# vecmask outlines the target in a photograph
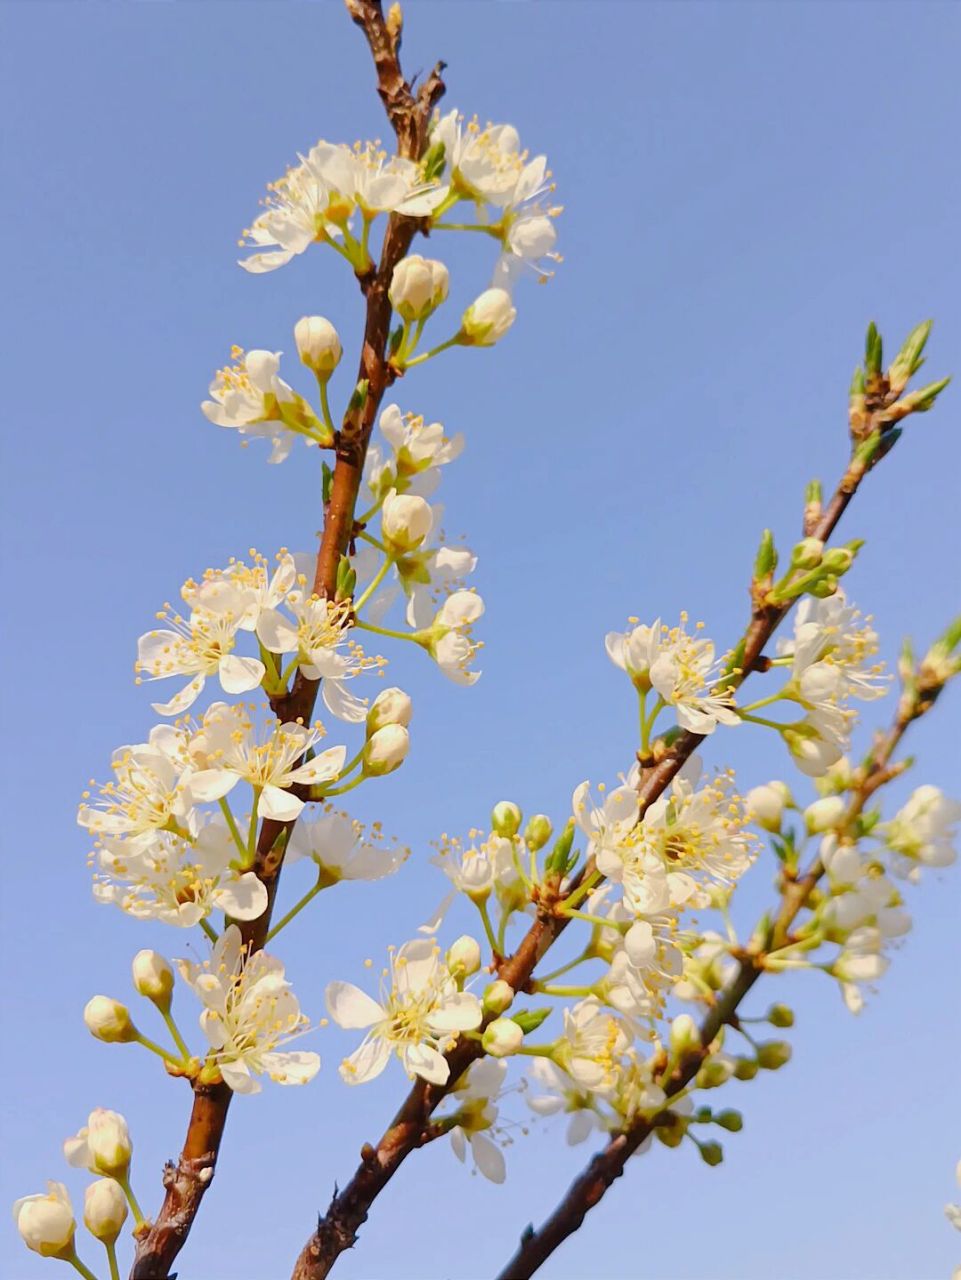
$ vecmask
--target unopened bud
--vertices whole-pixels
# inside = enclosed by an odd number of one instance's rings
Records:
[[[701,1067],[696,1076],[696,1082],[699,1087],[706,1089],[716,1088],[721,1086],[729,1080],[734,1070],[734,1066],[729,1060],[721,1059],[709,1059]]]
[[[821,562],[824,568],[835,574],[844,574],[851,568],[855,557],[855,551],[848,547],[839,547],[828,550],[824,555]]]
[[[27,1247],[42,1256],[68,1260],[74,1255],[75,1223],[71,1204],[67,1190],[63,1184],[49,1181],[47,1194],[27,1196],[16,1201],[13,1207],[14,1219],[18,1230]]]
[[[97,1108],[89,1114],[87,1126],[74,1137],[64,1141],[64,1154],[69,1164],[106,1177],[123,1178],[128,1172],[132,1154],[132,1144],[127,1124],[123,1116],[109,1109]]]
[[[699,1149],[701,1158],[708,1166],[715,1167],[721,1164],[723,1160],[723,1149],[720,1143],[713,1141],[710,1141],[699,1144]]]
[[[809,589],[811,595],[816,598],[823,599],[829,598],[836,594],[838,587],[838,578],[833,574],[829,574],[811,585]]]
[[[789,1062],[792,1051],[789,1043],[781,1041],[767,1041],[757,1047],[757,1061],[760,1068],[767,1070],[777,1070]]]
[[[535,814],[529,820],[524,831],[524,840],[530,850],[536,852],[546,845],[551,837],[553,829],[550,819],[545,814]]]
[[[451,946],[447,954],[447,967],[455,977],[464,978],[468,977],[479,971],[482,959],[480,946],[476,939],[468,935],[462,935]]]
[[[698,1029],[692,1017],[687,1014],[681,1014],[673,1018],[670,1029],[669,1041],[672,1052],[678,1055],[683,1055],[699,1048],[701,1043]]]
[[[392,687],[382,691],[375,699],[368,712],[366,720],[366,730],[368,738],[386,725],[399,725],[406,728],[410,723],[412,716],[412,701],[407,693],[396,687]]]
[[[499,1015],[507,1010],[513,1001],[515,993],[513,989],[505,980],[497,979],[484,990],[482,1001],[483,1011],[487,1014]]]
[[[136,1041],[138,1033],[130,1017],[129,1011],[120,1001],[101,995],[92,998],[85,1007],[83,1017],[88,1030],[97,1038],[108,1043],[123,1043]]]
[[[487,1054],[494,1057],[505,1057],[516,1053],[523,1043],[524,1033],[521,1027],[510,1018],[497,1018],[484,1029],[482,1040],[482,1047]]]
[[[114,1244],[128,1216],[128,1208],[124,1194],[119,1185],[113,1178],[106,1177],[99,1179],[88,1186],[85,1191],[83,1216],[85,1225],[94,1237],[106,1244]]]
[[[363,771],[366,776],[375,777],[385,776],[393,772],[401,766],[407,756],[409,748],[409,737],[408,730],[400,724],[388,724],[377,730],[367,741],[363,749]]]
[[[730,1132],[740,1132],[743,1127],[743,1117],[741,1113],[732,1109],[727,1109],[714,1114],[714,1123]]]
[[[823,833],[836,827],[846,811],[847,806],[843,798],[835,795],[821,798],[809,805],[804,811],[804,817],[807,830],[811,834]]]
[[[522,813],[519,807],[512,802],[502,801],[494,806],[491,816],[491,826],[493,831],[501,837],[510,838],[517,834],[522,820]]]
[[[816,567],[821,563],[824,545],[822,540],[812,537],[806,537],[796,544],[792,551],[791,564],[793,568],[808,570]]]
[[[507,333],[516,318],[516,310],[513,306],[510,294],[506,290],[496,287],[484,291],[464,312],[461,325],[460,340],[463,345],[492,346]]]
[[[774,781],[751,789],[745,797],[748,813],[752,820],[769,832],[776,832],[780,831],[786,806],[792,803],[792,795],[786,784],[780,781]]]
[[[414,254],[402,259],[394,269],[389,294],[390,301],[397,312],[405,321],[415,322],[427,319],[448,296],[449,276],[446,266],[438,260],[433,260]]]
[[[342,355],[342,346],[336,330],[329,320],[319,316],[301,317],[294,327],[295,340],[301,361],[316,373],[319,378],[326,381],[337,367]]]
[[[174,975],[171,967],[165,958],[156,951],[145,949],[137,953],[132,962],[132,971],[133,985],[138,993],[156,1004],[161,1010],[169,1009],[171,993],[174,985]]]
[[[771,1006],[767,1011],[766,1018],[769,1024],[779,1028],[788,1028],[793,1026],[795,1021],[795,1016],[793,1010],[785,1004],[778,1003]]]
[[[400,494],[391,489],[384,501],[382,509],[382,532],[384,540],[391,552],[401,556],[419,547],[430,534],[433,522],[433,514],[427,501],[418,495]]]
[[[734,1077],[740,1081],[748,1081],[754,1079],[758,1072],[758,1066],[757,1062],[751,1059],[741,1058],[736,1060],[734,1068]]]

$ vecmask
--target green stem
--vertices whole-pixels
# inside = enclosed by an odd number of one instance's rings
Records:
[[[218,803],[234,842],[243,860],[247,858],[247,849],[229,805],[227,797],[221,797]]]
[[[280,673],[277,669],[275,656],[258,640],[259,652],[260,659],[266,668],[266,675],[263,685],[268,695],[278,695],[286,692],[286,685],[281,683]]]
[[[588,896],[592,889],[601,878],[601,873],[595,870],[577,887],[570,894],[561,904],[562,909],[576,906],[576,904]]]
[[[299,666],[300,658],[299,654],[293,657],[281,674],[281,682],[285,689],[291,677]]]
[[[116,1253],[116,1241],[104,1241],[105,1247],[107,1253],[108,1263],[110,1274],[110,1280],[120,1280],[120,1276]]]
[[[455,345],[459,345],[461,340],[461,331],[459,330],[454,336],[437,346],[407,362],[405,367],[409,368],[423,363]]]
[[[499,947],[497,938],[495,936],[492,924],[485,901],[474,900],[476,906],[481,918],[487,940],[492,952],[492,956],[497,956],[501,954]]]
[[[317,378],[319,389],[323,421],[331,433],[336,433],[336,429],[334,426],[329,403],[328,392],[329,375],[322,378],[318,373]]]
[[[253,793],[252,809],[249,823],[246,853],[243,865],[245,869],[250,869],[255,864],[258,827],[258,809],[260,796],[262,792],[262,788],[253,785],[252,789]]]
[[[571,909],[567,909],[562,906],[557,909],[564,915],[572,918],[581,919],[593,924],[608,928],[612,927],[612,922],[608,919],[577,910]]]
[[[653,726],[656,719],[660,713],[667,705],[666,701],[659,695],[657,700],[652,709],[650,716],[645,719],[642,710],[641,727],[641,750],[644,755],[649,751],[650,737]]]
[[[553,1045],[534,1046],[525,1044],[518,1048],[514,1053],[522,1055],[553,1058]]]
[[[353,780],[338,787],[326,790],[320,798],[324,799],[345,794],[354,789],[366,779],[367,774],[361,773]]]
[[[479,232],[491,235],[496,238],[500,238],[501,232],[497,224],[467,223],[451,223],[433,222],[431,230],[447,230],[458,231]]]
[[[388,555],[383,564],[361,595],[353,604],[353,608],[355,613],[359,611],[382,583],[393,563],[392,558]]]
[[[743,715],[763,708],[783,699],[785,696],[782,690],[776,693],[740,708],[740,713]]]
[[[593,986],[563,985],[554,986],[541,981],[535,981],[533,984],[535,991],[549,996],[579,998],[587,997],[593,994]]]
[[[582,963],[594,958],[593,954],[590,950],[586,950],[572,960],[547,974],[546,973],[540,981],[546,983],[570,971]]]
[[[201,928],[212,943],[216,944],[219,938],[219,936],[206,919],[201,919],[199,923]]]
[[[774,729],[782,733],[786,725],[761,717],[751,715],[739,708],[735,708],[743,721],[757,724]]]
[[[360,531],[358,537],[379,550],[384,554],[389,556],[390,552],[384,543],[365,531]],[[371,509],[376,511],[376,508]]]
[[[179,1068],[183,1065],[181,1061],[176,1058],[166,1050],[142,1034],[138,1032],[135,1038],[135,1042],[140,1044],[161,1058],[166,1062],[176,1066]]]
[[[405,360],[417,349],[428,317],[424,316],[417,321],[412,335],[407,343],[401,349]]]
[[[420,644],[420,638],[421,632],[403,632],[378,626],[356,618],[355,624],[358,628],[389,638],[411,641]]]
[[[66,1259],[85,1280],[98,1280],[95,1274],[87,1268],[75,1253]]]
[[[367,510],[355,519],[357,524],[366,524],[380,509],[385,499],[382,497]],[[361,537],[368,537],[363,531],[358,535]]]
[[[144,1216],[131,1187],[128,1174],[127,1176],[121,1177],[114,1177],[123,1192],[127,1200],[134,1218],[135,1227],[141,1226],[144,1221]]]
[[[325,888],[329,887],[329,882],[325,881],[321,873],[314,886],[304,894],[302,898],[270,929],[265,938],[265,946],[312,901],[315,896]]]
[[[189,1061],[191,1054],[181,1034],[168,1005],[166,1009],[161,1008],[161,1013],[168,1028],[177,1047],[181,1052],[185,1062]]]

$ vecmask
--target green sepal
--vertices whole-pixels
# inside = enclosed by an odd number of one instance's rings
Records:
[[[553,1010],[549,1007],[535,1010],[521,1010],[510,1018],[521,1028],[525,1035],[537,1030],[550,1015]]]

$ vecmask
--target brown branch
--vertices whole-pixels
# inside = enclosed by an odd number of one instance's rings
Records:
[[[496,1280],[528,1280],[569,1236],[580,1228],[590,1210],[601,1200],[614,1181],[623,1174],[627,1162],[654,1130],[657,1117],[646,1117],[615,1133],[604,1150],[596,1154],[571,1185],[553,1213],[537,1231],[529,1227],[521,1236],[519,1248]],[[739,1006],[764,971],[761,954],[753,954],[741,960],[735,974],[705,1018],[699,1030],[700,1048],[687,1054],[663,1085],[669,1098],[679,1093],[695,1078],[721,1028],[733,1019]],[[928,710],[916,699],[900,703],[893,725],[874,748],[852,794],[852,798],[838,831],[842,837],[849,836],[859,815],[874,792],[899,771],[890,767],[891,758],[911,722]],[[804,875],[784,884],[780,906],[766,950],[775,950],[786,942],[790,928],[823,875],[824,867],[818,858]]]
[[[430,1116],[464,1072],[483,1052],[479,1042],[462,1039],[448,1057],[450,1071],[447,1086],[435,1086],[417,1080],[376,1147],[365,1143],[359,1167],[343,1190],[337,1192],[296,1262],[291,1280],[324,1280],[342,1252],[352,1247],[373,1203],[409,1154],[418,1147],[418,1138],[429,1122]],[[546,894],[538,904],[538,916],[512,955],[498,964],[498,975],[517,992],[529,988],[536,966],[566,927],[570,918],[556,912],[556,903]],[[737,688],[757,666],[768,642],[793,605],[793,601],[776,606],[763,603],[763,593],[758,593],[736,667],[727,681],[731,688]],[[664,791],[705,738],[685,730],[674,741],[668,753],[643,770],[638,790],[641,816]],[[827,542],[869,468],[852,459],[826,508],[812,524],[810,535]],[[595,1174],[584,1187],[595,1188],[604,1182],[605,1171],[615,1156],[603,1154]],[[591,860],[571,889],[595,869]]]
[[[369,440],[381,400],[393,377],[386,358],[391,312],[388,290],[395,266],[407,253],[419,226],[418,220],[394,214],[388,220],[379,265],[360,281],[366,300],[366,316],[358,379],[367,381],[367,395],[359,410],[347,416],[335,442],[336,460],[313,586],[318,595],[334,598],[339,560],[348,548]],[[232,1094],[228,1086],[194,1084],[192,1107],[183,1149],[177,1163],[168,1163],[164,1172],[165,1199],[156,1221],[139,1234],[130,1280],[164,1280],[187,1237],[215,1169]],[[397,136],[400,156],[418,160],[424,151],[432,109],[444,92],[440,63],[414,95],[402,75],[397,57],[399,34],[391,36],[379,5],[371,0],[346,0],[352,19],[363,27],[374,54],[380,93]],[[244,943],[253,951],[263,947],[270,924],[283,861],[283,844],[278,857],[274,847],[286,824],[264,820],[258,836],[255,870],[268,890],[268,909],[255,921],[239,923]],[[271,699],[272,709],[280,720],[310,722],[320,684],[298,673],[289,693]]]

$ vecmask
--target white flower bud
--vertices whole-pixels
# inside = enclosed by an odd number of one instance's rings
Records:
[[[393,307],[404,320],[410,322],[426,319],[447,298],[449,285],[449,274],[445,265],[437,260],[426,259],[415,254],[402,259],[394,269],[389,294]]]
[[[403,555],[419,547],[430,533],[433,522],[433,514],[428,503],[421,496],[397,494],[396,490],[391,490],[384,501],[382,509],[382,532],[384,540],[392,552]]]
[[[842,796],[826,796],[812,803],[804,811],[804,817],[806,826],[809,833],[813,834],[825,832],[835,827],[844,815],[847,806]]]
[[[101,1178],[86,1187],[84,1202],[84,1223],[93,1236],[106,1244],[114,1244],[128,1215],[127,1203],[123,1192],[117,1182],[111,1178]]]
[[[378,730],[367,740],[363,752],[363,769],[366,776],[378,777],[387,775],[399,768],[408,754],[409,746],[409,735],[407,729],[399,724],[389,724]]]
[[[529,820],[525,828],[524,837],[529,849],[536,852],[546,845],[552,834],[553,828],[550,819],[545,814],[535,814]]]
[[[675,1017],[672,1021],[670,1029],[669,1041],[671,1049],[675,1054],[685,1054],[700,1047],[700,1037],[698,1029],[692,1017],[687,1014],[682,1014]]]
[[[463,935],[452,944],[447,954],[447,967],[456,976],[463,978],[469,977],[480,970],[482,958],[480,946],[476,939],[468,935]]]
[[[501,801],[494,806],[491,817],[492,830],[501,837],[509,838],[517,834],[522,820],[522,813],[519,807],[511,801]]]
[[[778,832],[781,827],[785,807],[792,801],[791,791],[783,782],[775,781],[752,789],[745,796],[747,809],[751,819],[770,832]]]
[[[101,995],[91,998],[85,1007],[83,1017],[88,1030],[97,1038],[108,1043],[118,1043],[131,1042],[137,1039],[137,1030],[130,1017],[129,1011],[120,1001]]]
[[[485,1013],[499,1015],[509,1008],[514,999],[515,991],[505,980],[497,979],[486,988],[483,995],[482,1005]]]
[[[407,727],[412,717],[412,701],[408,694],[395,686],[382,691],[375,699],[368,712],[366,720],[366,731],[368,737],[382,728],[392,724]]]
[[[336,330],[328,320],[319,316],[301,317],[295,326],[294,335],[301,361],[321,378],[327,380],[337,366],[342,356],[342,346]]]
[[[106,1177],[123,1178],[128,1173],[132,1152],[132,1144],[127,1124],[123,1116],[109,1109],[97,1108],[88,1116],[88,1125],[77,1137],[84,1143],[82,1153],[75,1148],[72,1152],[67,1150],[69,1143],[64,1145],[68,1160],[73,1164],[79,1156],[90,1171]]]
[[[513,306],[511,296],[506,290],[494,287],[485,291],[463,313],[460,340],[463,345],[492,346],[507,333],[516,318],[516,310]]]
[[[132,971],[133,985],[139,994],[152,1001],[161,1009],[169,1009],[170,998],[174,983],[174,976],[171,966],[164,957],[157,952],[149,949],[144,949],[137,953],[132,962]]]
[[[16,1201],[13,1207],[13,1216],[18,1230],[27,1247],[41,1256],[68,1259],[74,1255],[75,1221],[69,1196],[63,1184],[49,1181],[47,1194],[27,1196]]]
[[[491,1056],[499,1058],[509,1056],[516,1053],[523,1043],[524,1034],[520,1026],[511,1019],[503,1018],[497,1018],[484,1030],[482,1038],[482,1046],[485,1052]]]

